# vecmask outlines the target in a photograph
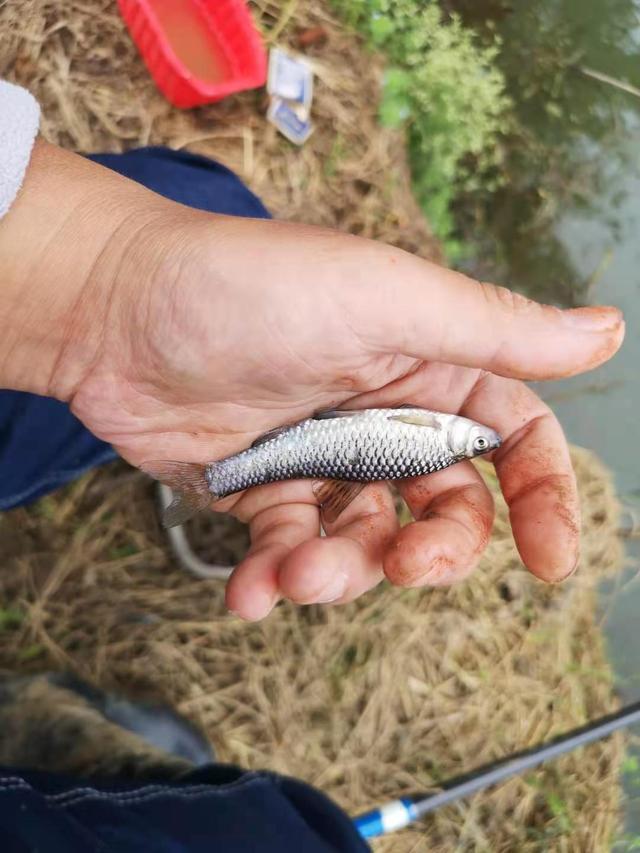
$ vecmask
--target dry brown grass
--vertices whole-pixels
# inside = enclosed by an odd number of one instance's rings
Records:
[[[44,107],[43,134],[49,139],[80,152],[115,151],[141,145],[160,144],[193,150],[220,160],[239,174],[278,217],[343,229],[356,234],[384,240],[437,261],[441,254],[411,194],[402,138],[398,133],[379,129],[376,120],[381,65],[359,45],[353,36],[340,30],[328,13],[326,2],[257,0],[252,5],[266,37],[295,45],[298,31],[321,24],[331,33],[327,43],[307,49],[316,74],[313,120],[317,130],[302,151],[284,140],[266,120],[264,94],[254,91],[212,106],[184,112],[173,109],[157,91],[128,36],[113,0],[25,0],[0,4],[0,74],[29,86]]]
[[[501,500],[493,539],[481,568],[469,582],[447,591],[400,591],[384,585],[346,608],[280,606],[263,624],[247,626],[225,613],[221,583],[194,580],[176,568],[158,526],[150,483],[121,464],[89,476],[32,508],[0,516],[1,599],[0,665],[15,672],[67,667],[104,687],[158,692],[205,729],[222,759],[297,775],[323,788],[352,812],[401,793],[432,788],[441,780],[560,732],[615,707],[610,673],[595,616],[595,583],[621,564],[616,504],[609,478],[591,455],[574,451],[586,521],[581,572],[567,584],[553,589],[533,581],[524,571],[515,551]],[[111,0],[0,2],[0,72],[29,85],[44,105],[44,134],[66,146],[84,151],[113,150],[152,142],[187,147],[218,158],[239,172],[278,216],[333,226],[386,240],[435,259],[439,253],[410,195],[401,139],[374,123],[380,68],[352,37],[336,26],[321,0],[253,3],[262,27],[281,41],[293,41],[298,29],[320,22],[330,31],[328,45],[311,49],[319,79],[314,114],[317,131],[302,152],[291,147],[265,123],[262,95],[254,93],[185,114],[171,109],[155,90],[128,39]],[[569,756],[547,768],[433,815],[427,822],[377,844],[384,851],[606,851],[618,818],[618,772],[622,746],[619,738]],[[230,560],[242,552],[245,531],[218,518],[197,532],[200,546]]]
[[[515,552],[503,502],[498,498],[498,519],[486,558],[470,581],[450,590],[403,591],[384,585],[349,607],[333,608],[280,606],[263,624],[245,625],[225,612],[221,582],[194,580],[176,568],[157,522],[151,483],[120,465],[90,476],[34,507],[1,516],[2,602],[22,614],[14,628],[0,633],[0,666],[10,669],[68,668],[104,687],[158,692],[206,730],[221,758],[252,767],[269,767],[307,779],[327,791],[352,812],[401,793],[432,788],[441,780],[557,734],[615,707],[610,674],[595,617],[595,583],[621,564],[617,506],[609,479],[591,454],[574,451],[585,516],[582,569],[574,579],[558,588],[544,586],[526,575]],[[464,804],[437,812],[427,823],[378,843],[379,850],[605,851],[617,822],[619,791],[617,777],[623,743],[616,739],[573,754],[526,778],[513,780]],[[241,553],[243,532],[217,518],[217,524],[215,558],[234,559]],[[554,797],[564,805],[566,817],[553,815]],[[495,484],[487,465],[485,472],[495,492]]]

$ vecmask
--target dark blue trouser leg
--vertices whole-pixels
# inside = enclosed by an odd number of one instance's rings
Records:
[[[113,851],[117,853],[209,853],[351,853],[365,853],[369,848],[359,836],[347,816],[324,795],[302,782],[268,773],[243,772],[229,766],[213,765],[198,770],[179,783],[123,785],[116,782],[99,784],[31,771],[0,770],[0,849],[5,853],[25,853],[30,850],[45,853],[85,853],[89,851]]]

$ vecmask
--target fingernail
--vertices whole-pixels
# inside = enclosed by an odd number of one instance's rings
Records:
[[[579,565],[579,558],[578,558],[572,568],[568,571],[566,575],[557,582],[563,583],[572,577],[577,572]]]
[[[577,571],[579,567],[580,563],[580,553],[577,553],[573,564],[569,571],[565,573],[562,577],[557,578],[551,581],[552,584],[562,584],[573,576]]]
[[[227,608],[228,612],[241,619],[248,622],[254,622],[262,620],[268,616],[279,601],[281,596],[278,593],[271,596],[266,593],[258,596],[251,602],[252,606],[249,613],[245,610],[242,614],[235,610]]]
[[[280,601],[281,597],[279,591],[268,598],[267,608],[262,618],[264,618],[269,615],[276,606]]]
[[[342,597],[346,589],[348,579],[346,573],[340,573],[331,578],[330,582],[319,591],[315,597],[316,603],[329,603],[337,600]]]
[[[607,307],[589,306],[564,311],[563,316],[568,324],[575,328],[586,331],[594,331],[596,332],[613,330],[619,326],[623,319],[622,311],[614,307]]]

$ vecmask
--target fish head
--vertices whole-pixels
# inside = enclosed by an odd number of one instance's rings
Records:
[[[455,416],[452,420],[448,430],[447,438],[450,449],[457,458],[473,458],[487,453],[500,447],[502,440],[499,434],[491,428],[468,419]]]

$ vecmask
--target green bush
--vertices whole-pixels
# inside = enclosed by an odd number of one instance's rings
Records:
[[[381,121],[387,126],[406,126],[415,193],[432,227],[452,255],[457,247],[451,239],[453,229],[451,202],[460,192],[472,191],[481,181],[485,187],[499,160],[498,136],[503,127],[509,106],[503,75],[494,64],[500,45],[481,46],[471,29],[465,27],[455,15],[445,20],[436,0],[333,0],[335,7],[347,22],[362,32],[370,46],[384,53],[387,63],[380,113]]]

